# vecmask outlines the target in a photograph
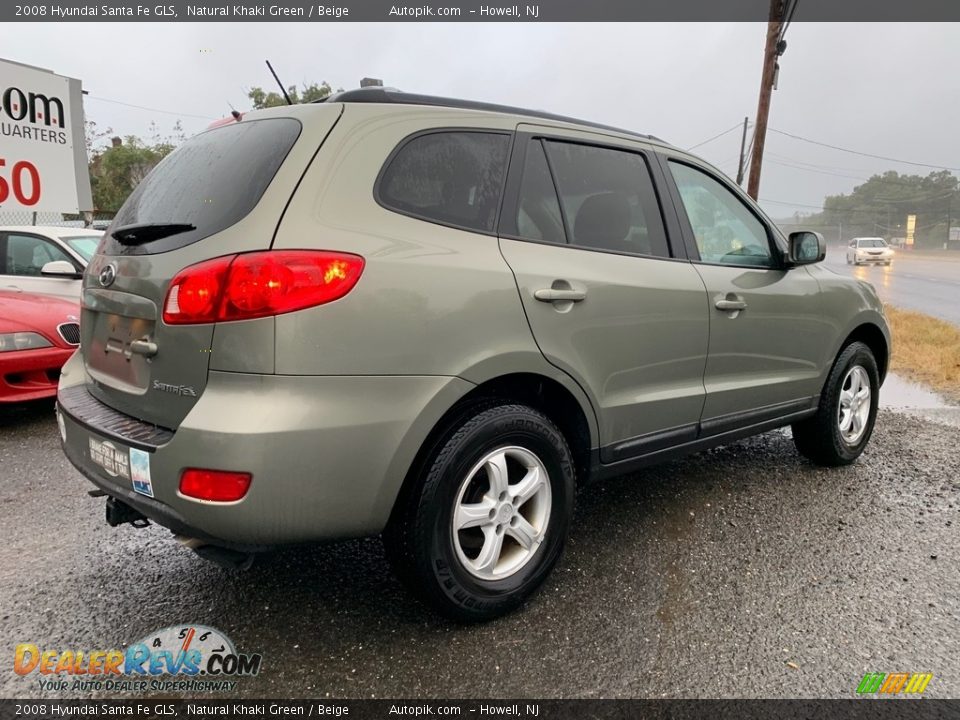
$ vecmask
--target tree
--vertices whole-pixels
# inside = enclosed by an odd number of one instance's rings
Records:
[[[314,102],[330,95],[333,91],[332,87],[325,81],[321,83],[304,84],[300,90],[294,85],[287,88],[287,93],[294,104]],[[286,105],[287,101],[282,94],[275,92],[267,92],[259,87],[252,87],[247,94],[252,103],[252,109],[259,109]],[[342,93],[342,87],[336,91]]]
[[[956,176],[946,170],[930,172],[927,176],[898,174],[895,170],[874,176],[848,194],[829,196],[825,199],[823,212],[810,220],[825,225],[843,225],[845,238],[860,235],[879,235],[887,238],[904,236],[907,215],[917,215],[915,241],[918,246],[938,246],[947,240],[947,219],[960,215],[960,185]]]
[[[106,137],[111,131],[98,132],[94,122],[87,121],[87,144],[90,155],[89,168],[94,211],[116,213],[133,190],[158,163],[187,138],[179,120],[172,126],[171,133],[164,135],[156,121],[149,125],[150,143],[132,134],[123,139],[112,137],[112,144],[104,149],[96,149],[96,143]]]
[[[91,120],[85,120],[85,140],[88,158],[96,154],[97,150],[97,145],[113,134],[112,128],[107,128],[103,131],[99,130],[97,124]]]

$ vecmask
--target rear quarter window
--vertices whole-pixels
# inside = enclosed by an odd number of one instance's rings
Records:
[[[104,237],[100,252],[111,255],[160,253],[186,246],[223,230],[238,222],[251,212],[276,174],[301,132],[301,122],[291,118],[271,118],[234,123],[196,135],[161,161],[136,188],[121,208]],[[122,227],[142,224],[177,224],[194,225],[193,229],[137,245],[123,245],[109,235]]]
[[[469,230],[493,233],[502,194],[511,137],[508,133],[458,131],[430,131],[403,142],[388,160],[377,182],[375,196],[379,203],[388,209],[420,219]]]

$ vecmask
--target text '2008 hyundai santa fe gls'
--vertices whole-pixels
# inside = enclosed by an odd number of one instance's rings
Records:
[[[160,163],[127,200],[98,249],[83,280],[81,349],[64,368],[57,402],[63,446],[70,461],[106,495],[110,524],[159,522],[211,558],[241,563],[252,553],[281,544],[383,533],[388,555],[408,587],[440,611],[460,620],[488,619],[514,609],[543,582],[561,553],[570,526],[576,484],[790,424],[798,450],[816,463],[839,466],[857,459],[870,437],[889,354],[889,332],[873,287],[823,269],[824,238],[804,231],[785,238],[750,199],[710,165],[655,138],[536,112],[372,88],[341,93],[318,103],[263,110],[197,135]]]

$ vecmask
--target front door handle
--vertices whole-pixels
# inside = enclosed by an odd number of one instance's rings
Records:
[[[747,303],[741,300],[732,300],[723,299],[716,301],[715,306],[718,309],[724,311],[738,311],[746,309]]]
[[[546,288],[548,289],[540,289],[535,291],[534,296],[537,300],[544,302],[557,302],[561,301],[572,302],[579,302],[584,300],[586,296],[586,290]]]

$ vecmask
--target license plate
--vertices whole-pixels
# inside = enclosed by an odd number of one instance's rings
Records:
[[[89,450],[91,460],[105,471],[108,475],[130,481],[134,490],[139,493],[150,497],[154,496],[150,474],[150,454],[144,451],[115,444],[110,441],[101,441],[91,437],[89,441]]]

